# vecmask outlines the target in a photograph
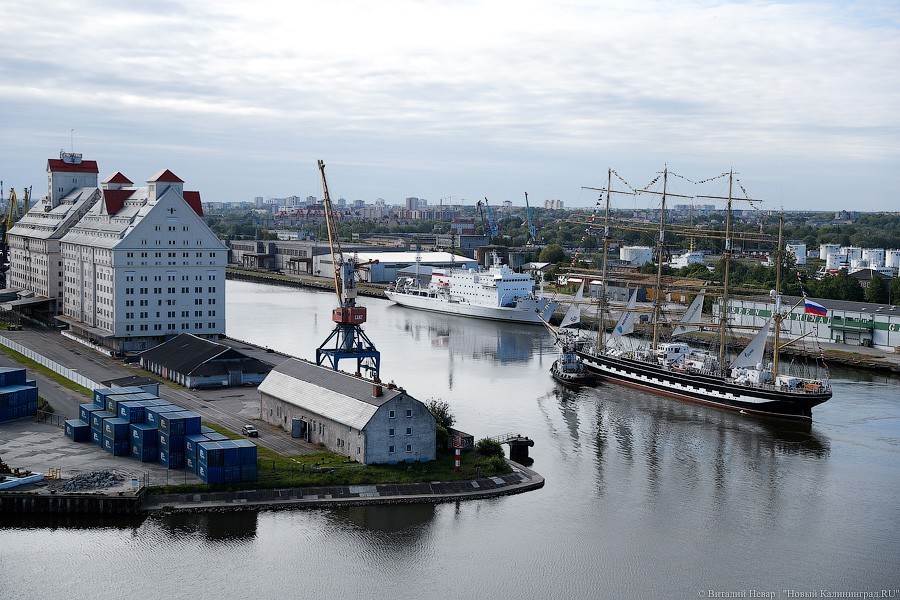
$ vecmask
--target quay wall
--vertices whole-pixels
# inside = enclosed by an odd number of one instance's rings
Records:
[[[144,494],[143,490],[136,495],[116,496],[93,494],[55,494],[20,492],[0,492],[0,513],[6,514],[13,513],[26,514],[30,513],[51,514],[114,514],[118,515],[139,514]]]

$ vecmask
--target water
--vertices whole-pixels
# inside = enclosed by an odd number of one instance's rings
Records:
[[[900,554],[900,383],[872,374],[833,369],[834,399],[815,409],[813,425],[767,422],[711,408],[672,401],[609,384],[577,392],[557,388],[547,373],[555,354],[551,338],[540,327],[500,324],[414,312],[379,300],[361,299],[370,311],[366,332],[382,352],[382,379],[395,381],[421,400],[438,398],[449,402],[461,428],[479,437],[515,431],[534,438],[534,468],[547,478],[544,489],[516,496],[455,504],[175,516],[144,519],[29,518],[0,520],[0,598],[135,597],[142,586],[152,585],[172,598],[361,598],[464,596],[491,598],[697,598],[700,591],[774,591],[861,591],[897,590]],[[334,295],[228,281],[228,334],[310,359],[330,331]]]

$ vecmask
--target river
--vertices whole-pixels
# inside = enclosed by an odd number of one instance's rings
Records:
[[[544,489],[510,497],[449,504],[171,516],[142,519],[34,518],[0,520],[0,598],[137,597],[196,598],[423,598],[427,597],[536,598],[698,598],[727,592],[791,597],[791,592],[891,592],[900,586],[900,381],[864,372],[832,368],[834,399],[816,408],[812,425],[769,421],[654,396],[609,384],[574,392],[557,387],[547,372],[555,355],[551,337],[540,327],[503,324],[436,315],[395,306],[384,300],[363,298],[369,316],[365,331],[382,353],[382,380],[394,381],[420,400],[436,398],[449,402],[460,428],[480,437],[516,432],[535,439],[533,468],[547,478]],[[333,294],[242,282],[227,282],[228,335],[310,359],[332,328]]]

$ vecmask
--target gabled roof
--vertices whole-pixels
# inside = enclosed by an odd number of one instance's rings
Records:
[[[105,210],[108,215],[115,215],[121,209],[127,199],[133,195],[136,190],[132,189],[113,190],[103,189],[102,191]]]
[[[157,173],[147,181],[150,183],[161,182],[174,183],[184,183],[183,181],[168,169],[163,169]]]
[[[381,405],[404,394],[401,390],[383,386],[383,394],[377,397],[373,396],[373,382],[303,360],[289,359],[274,368],[258,387],[259,391],[280,400],[305,409],[334,421],[362,430]]]
[[[99,173],[97,162],[92,160],[85,160],[78,163],[70,163],[60,159],[48,159],[48,171],[55,172],[72,172],[95,173]]]
[[[146,360],[162,366],[181,374],[188,375],[193,374],[207,362],[216,359],[238,359],[247,358],[243,354],[225,345],[210,341],[191,334],[181,334],[153,348],[140,353],[141,361]]]
[[[891,276],[871,268],[863,268],[849,273],[850,277],[861,280],[871,280],[878,277],[884,280],[890,280]]]
[[[119,171],[118,171],[104,180],[101,182],[105,184],[111,183],[120,184],[130,184],[134,183],[130,180]]]
[[[183,196],[185,200],[194,211],[196,212],[198,216],[203,217],[203,212],[200,194],[198,191],[184,191]]]

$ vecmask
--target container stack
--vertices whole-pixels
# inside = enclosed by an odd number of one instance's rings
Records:
[[[26,380],[26,369],[20,368],[1,367],[0,372],[0,422],[15,420],[36,415],[38,402],[38,391],[35,380]]]
[[[216,484],[249,481],[256,481],[258,477],[257,446],[248,440],[225,440],[223,441],[201,441],[197,443],[197,474],[205,483]]]
[[[94,391],[94,401],[79,407],[79,420],[66,421],[66,435],[75,441],[91,441],[117,457],[128,455],[141,462],[158,462],[171,469],[186,468],[208,483],[226,483],[258,480],[257,446],[248,440],[232,440],[202,424],[200,415],[163,400],[138,388],[101,388]],[[210,444],[211,459],[202,447]]]

